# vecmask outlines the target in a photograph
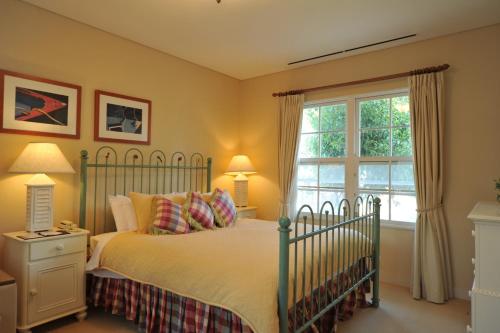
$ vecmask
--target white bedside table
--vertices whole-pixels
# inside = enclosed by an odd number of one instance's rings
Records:
[[[86,318],[85,289],[85,266],[88,231],[80,229],[69,234],[25,240],[17,237],[27,232],[16,232],[4,234],[6,240],[4,254],[4,270],[16,279],[18,296],[18,309],[17,328],[19,332],[29,332],[32,327],[75,313],[79,321]]]
[[[237,211],[239,219],[240,218],[250,218],[255,219],[257,216],[257,207],[253,206],[248,206],[244,207],[237,207]]]

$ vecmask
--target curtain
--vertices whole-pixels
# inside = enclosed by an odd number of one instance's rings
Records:
[[[294,213],[293,203],[292,199],[293,195],[294,179],[297,167],[297,159],[300,136],[300,131],[304,101],[304,94],[281,96],[279,100],[278,127],[279,125],[278,150],[278,167],[279,177],[280,199],[280,216],[289,216]]]
[[[410,105],[413,151],[414,157],[414,171],[417,201],[417,220],[416,224],[413,265],[413,297],[417,299],[423,298],[431,302],[442,303],[453,297],[453,286],[446,218],[443,209],[443,148],[444,126],[444,81],[442,72],[411,75],[409,79],[410,91]]]

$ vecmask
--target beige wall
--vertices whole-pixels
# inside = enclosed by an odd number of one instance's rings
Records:
[[[242,82],[89,27],[15,0],[0,0],[0,68],[82,85],[82,135],[80,140],[57,139],[0,133],[1,156],[0,161],[0,233],[22,229],[24,222],[25,189],[22,184],[30,176],[7,174],[7,170],[27,142],[45,140],[57,143],[73,165],[77,169],[79,151],[85,148],[93,152],[99,145],[92,140],[93,93],[96,88],[153,100],[152,144],[147,150],[159,148],[169,152],[179,150],[188,152],[199,151],[214,158],[214,175],[217,185],[231,188],[231,178],[221,175],[232,155],[240,150],[249,155],[260,173],[250,178],[250,204],[258,206],[259,218],[276,219],[278,212],[276,121],[277,99],[271,97],[271,92],[359,79],[448,62],[452,67],[446,74],[447,85],[446,152],[446,212],[449,222],[456,289],[463,298],[472,281],[472,267],[470,261],[472,254],[471,224],[465,217],[477,200],[490,200],[494,198],[492,178],[500,176],[499,131],[500,113],[497,102],[500,89],[500,25],[329,62],[248,80]],[[383,228],[382,233],[382,276],[385,281],[409,286],[411,277],[412,231]],[[78,192],[78,175],[55,176],[57,184],[55,198],[55,221],[66,219],[77,220]],[[406,79],[309,94],[306,99],[312,100],[406,87]],[[122,151],[131,146],[118,145]]]
[[[7,134],[0,134],[0,233],[24,229],[25,201],[25,188],[23,184],[30,176],[9,174],[7,170],[26,144],[31,141],[48,141],[57,143],[76,170],[79,165],[79,151],[84,148],[93,153],[100,144],[93,141],[94,89],[101,89],[152,100],[152,144],[145,150],[162,149],[167,152],[179,151],[192,152],[198,151],[214,158],[214,177],[217,185],[232,187],[231,178],[221,174],[238,147],[237,108],[239,81],[179,59],[142,46],[18,1],[0,0],[0,68],[76,84],[82,85],[82,124],[81,139],[77,140]],[[78,175],[50,175],[57,183],[55,191],[55,222],[65,219],[77,221],[78,193]],[[131,146],[120,144],[115,144],[122,151]],[[0,236],[0,250],[3,240]]]
[[[455,285],[458,296],[465,298],[472,281],[472,268],[473,242],[471,238],[471,223],[465,218],[477,200],[495,200],[493,179],[500,176],[500,112],[498,101],[500,90],[500,25],[485,28],[328,62],[248,80],[242,81],[240,102],[241,118],[241,146],[243,151],[251,157],[259,174],[250,178],[250,202],[259,207],[259,216],[268,219],[275,219],[277,215],[278,190],[277,183],[277,118],[278,100],[270,96],[272,92],[305,87],[310,87],[365,78],[406,71],[410,69],[447,63],[452,67],[446,73],[446,85],[445,204],[448,220]],[[382,233],[382,280],[409,286],[411,278],[412,231],[383,228]],[[405,87],[406,79],[308,94],[305,100],[311,100]]]

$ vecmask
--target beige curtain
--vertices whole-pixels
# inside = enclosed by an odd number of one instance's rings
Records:
[[[453,286],[446,221],[443,210],[443,148],[444,126],[444,85],[442,72],[412,75],[409,79],[410,91],[410,104],[414,162],[414,170],[416,189],[418,213],[415,234],[413,276],[413,297],[417,299],[423,298],[431,302],[442,303],[453,297]]]
[[[279,177],[280,199],[280,212],[281,216],[289,216],[292,212],[293,202],[291,205],[291,199],[297,162],[298,149],[300,136],[300,131],[304,98],[303,94],[281,96],[279,102],[279,107],[278,122],[279,126],[278,149],[278,165]]]

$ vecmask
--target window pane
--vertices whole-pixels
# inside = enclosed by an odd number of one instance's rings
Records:
[[[394,128],[392,131],[393,156],[412,156],[411,131],[409,127],[404,127],[402,128]]]
[[[361,163],[359,166],[359,189],[370,189],[389,190],[389,165],[385,163]]]
[[[318,157],[319,153],[319,134],[302,134],[301,136],[299,150],[299,158],[309,158]]]
[[[302,133],[313,132],[317,132],[319,129],[319,109],[318,107],[314,107],[312,108],[305,108],[303,111],[302,126],[301,131]]]
[[[320,182],[319,181],[320,187],[329,187],[344,188],[345,180],[345,166],[342,164],[336,164],[324,165],[324,164],[319,166]]]
[[[333,204],[335,211],[335,215],[339,214],[338,213],[338,207],[340,202],[345,196],[344,191],[321,191],[320,194],[320,207],[318,208],[322,208],[321,207],[325,201],[329,201]],[[332,214],[331,208],[328,204],[324,210],[324,211],[328,210],[330,215]]]
[[[393,221],[416,222],[417,213],[416,212],[416,199],[414,195],[391,195],[391,218]]]
[[[303,205],[310,205],[314,212],[317,212],[317,191],[315,190],[298,189],[297,194],[297,203],[296,207],[298,211]],[[309,210],[305,210],[306,213]]]
[[[371,100],[363,101],[359,103],[360,113],[360,128],[369,128],[390,127],[390,111],[389,98],[385,98],[383,99],[375,99]]]
[[[345,132],[334,132],[330,133],[321,134],[321,157],[341,157],[346,155],[346,147]]]
[[[360,156],[389,156],[390,151],[389,134],[389,130],[366,130],[361,132],[360,143]]]
[[[410,117],[409,100],[409,96],[401,96],[392,98],[392,126],[410,126]]]
[[[347,104],[336,104],[334,105],[322,106],[320,114],[321,118],[321,130],[323,131],[344,130],[346,126],[346,116]]]
[[[392,190],[397,191],[415,191],[415,187],[413,173],[413,167],[412,163],[393,163],[391,166],[391,182]]]
[[[297,184],[299,186],[317,186],[318,177],[317,172],[317,165],[299,165],[298,169]]]
[[[360,195],[363,198],[363,202],[366,206],[366,201],[367,197],[371,194],[374,198],[379,197],[381,201],[381,210],[380,214],[381,214],[380,218],[383,220],[389,220],[389,196],[387,193],[369,192],[361,192]],[[373,205],[372,208],[373,210]]]

